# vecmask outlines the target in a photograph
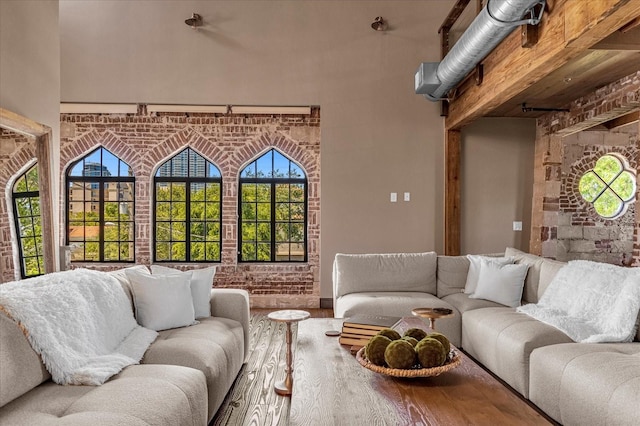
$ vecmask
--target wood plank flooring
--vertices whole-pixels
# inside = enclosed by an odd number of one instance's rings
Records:
[[[244,425],[269,426],[288,425],[290,404],[290,399],[276,394],[273,387],[276,382],[284,378],[285,358],[285,324],[273,322],[266,318],[266,314],[278,309],[252,309],[250,329],[251,337],[251,350],[249,358],[218,412],[209,426],[220,426],[227,425],[239,426]],[[312,317],[329,318],[333,317],[333,311],[329,309],[306,309]],[[297,324],[292,329],[297,333]]]

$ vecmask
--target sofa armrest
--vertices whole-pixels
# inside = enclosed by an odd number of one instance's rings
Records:
[[[215,288],[211,290],[211,296],[210,303],[212,316],[227,318],[240,322],[244,330],[244,359],[246,363],[249,354],[250,334],[249,326],[250,322],[250,308],[248,291],[240,289]]]

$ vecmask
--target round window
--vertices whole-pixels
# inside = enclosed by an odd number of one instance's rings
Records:
[[[592,203],[596,212],[601,216],[608,219],[614,219],[625,213],[630,203],[635,199],[636,187],[636,177],[634,172],[630,170],[626,160],[616,154],[607,154],[598,159],[594,168],[586,172],[581,178],[579,184],[579,192],[586,201]]]

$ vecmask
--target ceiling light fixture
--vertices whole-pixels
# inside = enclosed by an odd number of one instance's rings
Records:
[[[192,13],[191,17],[185,20],[185,24],[189,26],[194,29],[203,25],[203,23],[202,16],[196,13]]]
[[[372,28],[377,31],[385,31],[387,27],[387,24],[381,16],[377,16],[379,17],[376,17],[371,25]]]

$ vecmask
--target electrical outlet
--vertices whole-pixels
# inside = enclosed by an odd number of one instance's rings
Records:
[[[520,221],[514,221],[513,224],[513,230],[516,231],[522,231],[522,222]]]
[[[409,202],[410,200],[410,192],[404,192],[404,200],[405,202]]]
[[[390,202],[394,203],[397,202],[397,193],[393,192],[391,193],[390,194]]]

